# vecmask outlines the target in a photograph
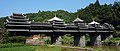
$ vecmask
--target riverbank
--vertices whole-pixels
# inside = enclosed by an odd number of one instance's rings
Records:
[[[120,46],[102,46],[100,47],[94,46],[89,48],[93,48],[94,50],[95,51],[120,51]]]
[[[71,46],[62,46],[48,45],[29,45],[16,43],[8,43],[6,44],[0,44],[0,51],[88,51],[89,48],[73,47]]]
[[[120,51],[120,47],[118,46],[110,46],[96,47],[95,46],[89,47],[77,47],[67,46],[63,46],[49,45],[29,45],[17,43],[9,43],[5,44],[0,44],[0,51]]]

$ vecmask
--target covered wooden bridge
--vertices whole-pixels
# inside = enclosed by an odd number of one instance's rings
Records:
[[[74,36],[74,45],[77,46],[86,46],[85,37],[85,35],[86,33],[90,35],[90,43],[92,46],[97,45],[97,46],[101,46],[101,41],[104,40],[108,40],[113,37],[112,36],[112,35],[114,28],[111,24],[105,23],[101,25],[100,23],[96,22],[93,20],[93,21],[89,23],[85,23],[84,20],[82,20],[78,18],[75,19],[72,24],[65,24],[65,22],[63,21],[64,20],[57,17],[56,16],[49,20],[47,21],[49,22],[32,22],[25,16],[23,14],[13,13],[11,17],[10,15],[7,20],[6,18],[6,21],[5,26],[11,36],[15,35],[19,35],[26,36],[37,34],[44,34],[48,36],[51,36],[51,44],[62,45],[62,39],[61,41],[62,37],[60,37],[66,34],[72,34],[70,35]]]

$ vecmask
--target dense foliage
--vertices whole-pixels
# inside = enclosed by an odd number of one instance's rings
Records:
[[[63,20],[67,23],[72,23],[73,20],[76,19],[77,16],[82,19],[86,22],[88,23],[92,21],[93,20],[94,20],[103,24],[104,23],[108,23],[113,25],[117,31],[115,32],[119,32],[120,28],[120,2],[114,2],[114,4],[111,4],[107,5],[109,4],[100,5],[99,1],[98,0],[94,3],[91,3],[90,5],[83,9],[78,9],[78,11],[74,13],[73,13],[66,11],[62,10],[52,11],[40,11],[40,9],[38,13],[30,13],[26,14],[30,19],[35,21],[36,22],[47,22],[47,20],[48,20],[53,17],[55,16],[53,15],[57,14],[58,17],[62,19],[65,19]],[[120,34],[120,33],[116,34],[119,36],[118,34]]]
[[[35,21],[36,22],[47,22],[47,20],[48,20],[53,17],[55,16],[53,15],[57,14],[58,17],[62,19],[65,19],[63,20],[67,23],[72,23],[73,20],[76,19],[77,16],[82,19],[86,22],[87,22],[87,23],[92,21],[93,20],[97,21],[101,23],[109,23],[113,25],[114,25],[114,26],[118,31],[120,28],[120,2],[114,2],[113,6],[112,4],[106,5],[108,4],[100,5],[98,0],[94,3],[91,3],[90,5],[83,9],[78,9],[78,11],[74,13],[73,13],[66,11],[62,10],[52,11],[40,11],[37,13],[30,13],[26,14],[30,19]]]
[[[26,40],[26,37],[24,36],[11,36],[11,38],[8,34],[8,32],[4,32],[6,33],[1,33],[0,36],[0,43],[23,43],[24,44]]]
[[[91,3],[90,5],[83,9],[78,9],[78,11],[73,13],[66,11],[62,10],[52,11],[40,11],[40,10],[36,13],[28,13],[24,15],[28,15],[26,16],[30,18],[30,20],[37,22],[47,22],[47,20],[48,20],[55,16],[56,13],[57,17],[62,18],[60,19],[65,19],[63,20],[67,23],[72,23],[72,22],[77,16],[82,19],[86,22],[91,22],[93,20],[97,21],[101,23],[106,23],[104,22],[109,23],[115,26],[117,30],[118,29],[119,31],[120,25],[120,21],[119,23],[120,19],[120,2],[114,2],[114,4],[108,4],[110,5],[104,4],[105,5],[100,5],[99,1],[98,0],[94,3]],[[5,20],[6,17],[1,17],[0,20],[0,27],[4,27],[3,24]]]
[[[99,1],[98,0],[94,3],[92,3],[88,6],[84,8],[80,9],[78,9],[78,11],[73,13],[66,11],[62,10],[52,11],[40,11],[40,10],[36,13],[30,13],[24,14],[29,18],[30,18],[31,21],[40,22],[47,22],[47,20],[48,20],[55,16],[56,13],[57,17],[62,18],[60,19],[64,19],[65,23],[72,23],[73,20],[76,19],[77,16],[82,19],[86,22],[88,23],[92,21],[93,20],[97,21],[101,23],[109,23],[113,25],[117,31],[116,32],[118,36],[119,36],[120,36],[118,32],[119,32],[120,28],[120,2],[114,2],[114,4],[108,4],[100,5]],[[4,27],[4,22],[6,17],[1,17],[0,20],[0,27]]]

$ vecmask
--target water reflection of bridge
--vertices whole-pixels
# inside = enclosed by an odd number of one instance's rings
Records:
[[[40,23],[42,22],[32,22],[28,19],[30,18],[28,18],[22,14],[13,13],[13,15],[8,17],[8,20],[7,18],[5,26],[9,32],[10,35],[21,35],[25,36],[37,34],[46,34],[47,36],[51,36],[51,44],[55,43],[56,44],[61,45],[62,43],[62,37],[60,37],[66,34],[72,34],[70,35],[74,36],[74,45],[77,46],[86,46],[85,39],[85,35],[86,33],[90,35],[90,44],[93,45],[101,46],[101,40],[108,40],[113,37],[112,36],[112,35],[114,28],[113,26],[107,23],[104,23],[102,26],[100,23],[93,21],[92,22],[87,24],[88,23],[86,23],[82,20],[78,18],[75,19],[72,24],[65,24],[63,20],[57,17],[56,16],[49,20],[47,21],[49,22]]]

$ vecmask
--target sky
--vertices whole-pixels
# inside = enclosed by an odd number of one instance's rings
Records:
[[[38,10],[45,11],[49,11],[64,10],[70,12],[76,12],[78,8],[79,9],[84,8],[90,4],[91,3],[95,3],[96,0],[0,0],[0,17],[10,16],[12,13],[25,13],[23,14],[28,13],[34,13],[40,11]],[[104,3],[108,4],[112,4],[115,3],[113,2],[117,0],[100,0],[99,0],[100,4],[106,4]]]

